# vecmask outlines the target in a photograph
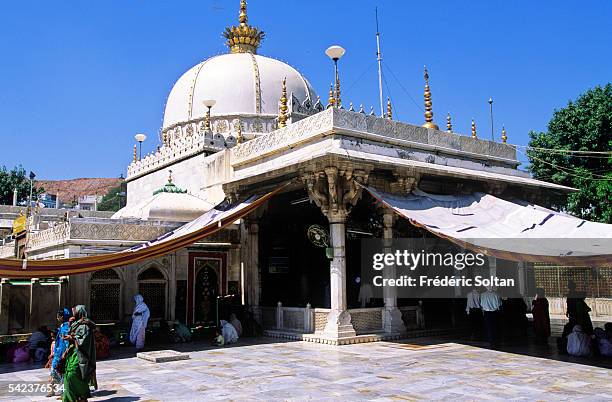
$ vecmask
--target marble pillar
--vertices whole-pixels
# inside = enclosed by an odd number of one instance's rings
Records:
[[[0,334],[8,334],[9,326],[9,319],[10,297],[11,285],[8,278],[2,278],[0,282]]]
[[[402,318],[401,312],[397,306],[397,288],[392,286],[385,286],[383,289],[384,304],[383,317],[383,323],[384,331],[388,333],[398,333],[405,332],[406,328]],[[384,252],[388,253],[392,252],[393,228],[396,218],[395,213],[386,207],[383,213],[383,230]],[[387,278],[396,278],[396,265],[386,267],[382,274]]]
[[[324,335],[334,338],[354,337],[356,334],[351,322],[351,317],[347,307],[346,282],[346,222],[348,214],[346,211],[340,210],[328,214],[330,229],[331,245],[333,249],[333,259],[330,264],[330,278],[331,308],[324,331]]]
[[[177,281],[176,269],[177,263],[176,264],[177,259],[176,252],[169,255],[170,261],[170,266],[168,270],[168,309],[167,320],[174,323],[176,316],[176,303]]]
[[[261,323],[260,299],[261,293],[261,288],[259,260],[259,225],[256,219],[243,219],[241,225],[241,260],[243,276],[240,279],[245,281],[243,286],[245,294],[244,297],[245,302],[252,310],[255,320]]]

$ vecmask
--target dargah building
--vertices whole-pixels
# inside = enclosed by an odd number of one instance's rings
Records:
[[[241,0],[238,24],[225,29],[228,52],[202,61],[179,77],[167,98],[157,151],[138,159],[135,147],[133,160],[127,167],[127,206],[113,214],[79,214],[45,208],[30,216],[23,240],[5,241],[0,248],[0,334],[28,332],[42,324],[51,324],[60,305],[86,304],[97,323],[129,323],[135,294],[141,293],[151,310],[152,320],[204,325],[215,322],[218,296],[233,295],[261,324],[269,335],[337,344],[397,338],[411,331],[453,324],[453,311],[465,309],[460,299],[415,297],[388,287],[380,297],[364,295],[362,256],[364,240],[401,238],[432,239],[482,252],[486,257],[486,274],[511,275],[521,296],[528,297],[535,286],[545,287],[554,311],[563,314],[563,298],[570,278],[586,288],[596,313],[611,315],[611,248],[602,248],[600,239],[612,239],[610,225],[589,222],[538,206],[567,195],[575,189],[533,179],[518,167],[516,148],[508,143],[505,131],[500,143],[479,138],[475,125],[467,135],[454,132],[450,116],[442,123],[434,114],[427,70],[424,77],[425,120],[411,124],[393,119],[393,105],[388,101],[383,117],[342,101],[340,81],[318,94],[301,71],[279,60],[257,54],[265,34],[248,20],[246,2]],[[538,239],[584,239],[571,251],[563,240],[538,247]],[[17,210],[6,207],[0,213],[17,218]],[[456,285],[456,295],[464,295],[471,289]],[[580,266],[580,270],[564,270],[565,266]]]

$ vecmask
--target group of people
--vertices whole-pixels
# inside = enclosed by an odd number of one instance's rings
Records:
[[[491,347],[496,346],[499,341],[498,329],[500,325],[500,317],[503,317],[503,324],[507,336],[517,336],[522,339],[526,339],[528,323],[526,314],[529,310],[522,297],[510,297],[504,300],[499,296],[493,288],[487,287],[485,292],[481,294],[475,287],[467,296],[466,312],[470,323],[470,335],[472,339],[477,338],[483,327],[485,336]],[[570,281],[568,285],[567,306],[567,312],[568,322],[565,326],[562,335],[557,341],[560,353],[566,353],[573,356],[591,356],[597,354],[608,357],[612,357],[612,323],[605,324],[604,328],[593,328],[589,313],[590,309],[585,300],[585,295],[577,292],[575,283]],[[551,334],[549,304],[545,294],[544,289],[538,288],[532,301],[531,312],[533,316],[533,326],[536,342],[546,344]]]
[[[568,284],[568,292],[566,302],[566,315],[569,321],[564,327],[561,337],[557,341],[560,353],[566,353],[573,356],[590,357],[594,355],[598,355],[606,357],[612,357],[612,323],[606,323],[603,328],[594,328],[589,313],[591,309],[586,302],[584,293],[577,291],[575,282],[571,281]]]

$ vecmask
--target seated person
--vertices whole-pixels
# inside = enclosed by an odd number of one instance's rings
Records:
[[[179,321],[177,320],[175,324],[174,323],[173,340],[175,342],[189,342],[191,339],[192,334],[188,327],[183,324]]]
[[[109,357],[110,353],[110,343],[108,337],[101,332],[99,328],[95,328],[94,333],[95,342],[96,350],[96,359],[104,359]]]
[[[590,336],[585,333],[580,325],[575,325],[572,332],[567,339],[567,350],[568,354],[572,356],[583,357],[587,357],[591,356],[591,340]]]
[[[230,323],[236,330],[238,337],[241,337],[243,332],[242,326],[240,321],[238,320],[236,315],[233,313],[231,313],[229,321]]]
[[[217,329],[219,328],[215,329],[215,336],[212,343],[214,347],[215,346],[224,346],[224,338],[219,329]]]
[[[49,340],[46,334],[47,328],[43,326],[38,329],[38,330],[33,332],[30,337],[28,343],[29,345],[30,355],[34,360],[37,349],[41,348],[46,349]]]
[[[238,338],[238,335],[234,326],[229,323],[228,321],[222,320],[221,321],[221,332],[224,339],[224,344],[229,344],[237,342]]]
[[[605,323],[604,329],[600,328],[595,328],[594,333],[598,348],[601,355],[607,357],[612,357],[612,323]]]

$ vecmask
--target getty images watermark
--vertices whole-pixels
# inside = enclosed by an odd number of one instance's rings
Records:
[[[504,265],[503,271],[494,269],[486,255],[461,248],[439,239],[394,239],[391,243],[378,239],[370,239],[362,241],[362,286],[371,286],[373,297],[383,297],[385,288],[393,288],[398,297],[415,298],[444,298],[461,297],[462,289],[477,287],[494,287],[501,293],[511,295],[518,292],[518,267],[516,263]]]

